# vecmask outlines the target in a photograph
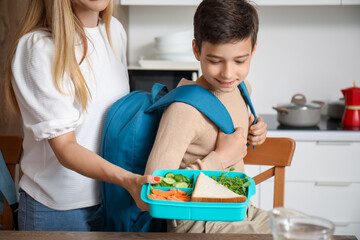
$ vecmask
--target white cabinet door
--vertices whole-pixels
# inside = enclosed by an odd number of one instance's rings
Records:
[[[328,182],[336,182],[345,184],[349,182],[360,182],[360,142],[296,142],[296,150],[290,167],[286,168],[285,176],[287,181],[299,181]]]
[[[332,220],[336,226],[336,230],[335,234],[349,234],[359,236],[360,234],[360,161],[360,142],[300,142],[298,141],[291,166],[286,168],[285,177],[286,177],[285,190],[285,207],[295,209],[311,215],[323,217]],[[273,193],[273,180],[271,180],[260,184],[260,192],[259,196],[260,208],[267,210],[272,209]],[[261,167],[261,171],[265,171],[266,167]]]
[[[285,207],[295,209],[310,215],[323,217],[334,222],[336,227],[335,234],[356,235],[359,240],[360,238],[360,183],[354,183],[347,186],[317,186],[311,182],[306,183],[292,182],[287,182],[285,186]],[[260,208],[266,210],[270,210],[272,207],[273,189],[273,182],[266,182],[261,184],[260,197]]]
[[[356,239],[360,239],[360,223],[339,223],[335,222],[335,230],[334,235],[354,235],[358,238]]]
[[[245,165],[245,172],[248,176],[253,177],[259,174],[260,172],[260,166],[256,165]]]
[[[312,182],[286,182],[285,189],[285,207],[292,208],[306,213],[311,215],[323,217],[339,223],[360,222],[360,183],[353,183],[347,186],[320,186],[316,185]],[[263,209],[268,210],[272,208],[273,186],[273,182],[261,183],[260,206]]]

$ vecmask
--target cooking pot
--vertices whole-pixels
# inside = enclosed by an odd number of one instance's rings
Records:
[[[331,119],[340,120],[341,120],[345,109],[345,103],[344,99],[339,99],[341,100],[330,102],[328,103],[327,114]]]
[[[321,109],[325,102],[319,101],[313,101],[310,103],[306,103],[306,97],[302,94],[298,93],[293,96],[290,103],[286,104],[281,104],[276,107],[272,107],[277,111],[277,119],[279,123],[285,125],[295,127],[311,127],[316,125],[320,122],[321,118]]]

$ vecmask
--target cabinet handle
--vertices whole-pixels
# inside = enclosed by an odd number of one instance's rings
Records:
[[[343,187],[347,187],[351,185],[353,183],[349,182],[332,182],[320,181],[316,181],[315,184],[315,186],[328,186]]]
[[[338,227],[346,227],[351,224],[348,222],[334,222],[334,224]]]
[[[338,145],[336,146],[341,145],[348,146],[352,144],[352,142],[350,141],[317,141],[316,144],[319,145]]]

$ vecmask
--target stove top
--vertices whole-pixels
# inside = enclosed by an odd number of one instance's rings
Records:
[[[294,127],[282,125],[277,121],[277,115],[271,114],[263,114],[265,115],[260,115],[268,125],[268,129],[269,131],[276,130],[298,130],[307,131],[305,130],[314,131],[359,131],[360,129],[360,128],[352,129],[345,129],[342,127],[341,120],[337,120],[329,118],[328,116],[324,115],[321,116],[321,120],[318,125],[311,127]]]

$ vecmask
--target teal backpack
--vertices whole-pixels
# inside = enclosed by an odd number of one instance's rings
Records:
[[[18,203],[15,184],[6,165],[4,158],[1,151],[0,149],[0,214],[3,215],[4,199],[6,199],[11,209],[13,214],[13,218],[14,228],[16,230],[18,230],[17,214],[18,208]],[[0,229],[1,231],[3,227],[0,223]]]
[[[107,113],[103,134],[101,150],[101,156],[108,161],[129,171],[138,174],[144,174],[146,163],[154,142],[161,116],[165,107],[176,101],[186,103],[191,105],[207,116],[211,120],[224,132],[228,134],[232,133],[234,129],[233,123],[229,113],[219,99],[206,89],[198,85],[186,85],[176,88],[169,92],[166,87],[157,83],[152,88],[152,92],[134,91],[128,94],[114,103]],[[102,199],[101,214],[102,222],[101,231],[107,231],[130,232],[153,232],[166,231],[161,221],[157,219],[153,219],[148,212],[142,212],[136,205],[130,194],[121,186],[105,182],[101,182]],[[248,92],[244,82],[238,86],[252,113],[256,116],[250,100]],[[164,97],[160,94],[164,92]]]

